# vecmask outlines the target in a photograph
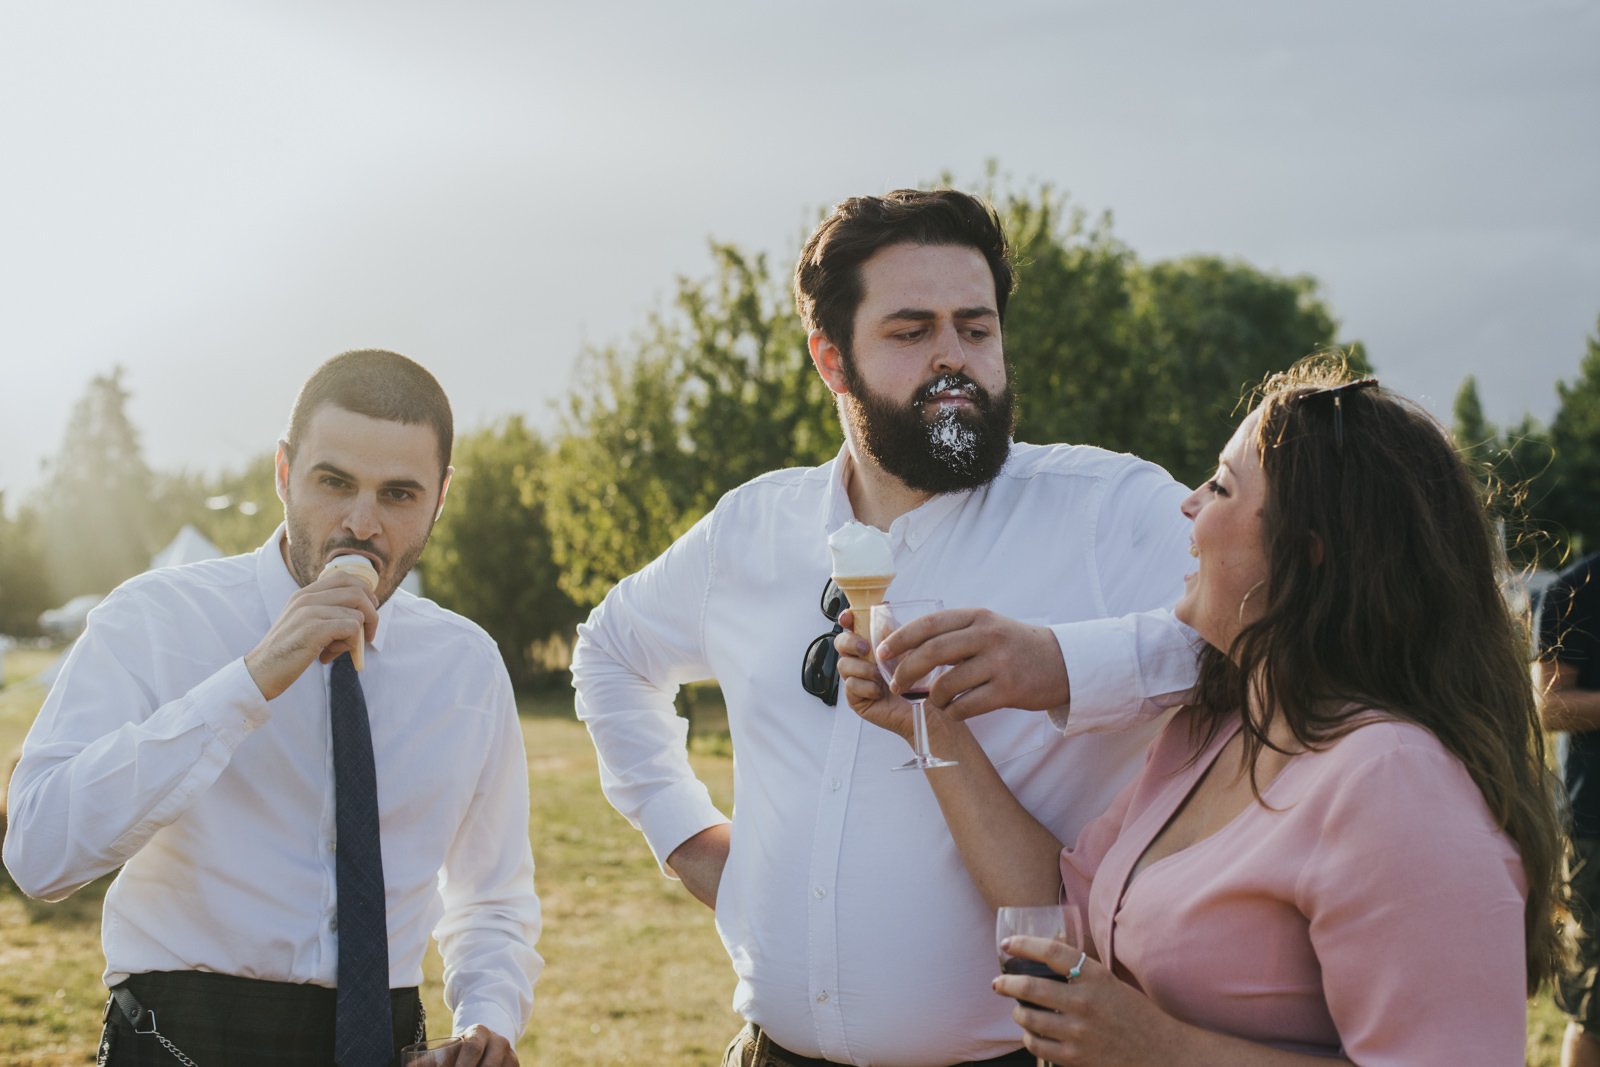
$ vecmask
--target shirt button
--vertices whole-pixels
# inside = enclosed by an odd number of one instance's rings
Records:
[[[823,887],[819,886],[814,889],[814,894],[817,900],[823,900],[827,895],[827,890]]]
[[[831,789],[834,791],[838,791],[841,787],[842,784],[840,778],[833,778],[830,783]]]
[[[829,999],[829,994],[825,989],[817,995],[816,1002],[820,1004],[825,1004]]]
[[[336,917],[329,920],[328,927],[331,932],[337,932],[338,926],[337,918]]]

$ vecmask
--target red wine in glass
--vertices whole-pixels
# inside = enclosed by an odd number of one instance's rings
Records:
[[[943,759],[932,754],[928,744],[925,705],[933,681],[944,668],[939,667],[917,680],[901,694],[912,705],[913,741],[914,758],[894,769],[900,770],[937,768],[956,765],[956,761]],[[890,601],[870,607],[869,630],[873,648],[877,648],[887,636],[899,627],[918,618],[943,610],[943,603],[937,599]],[[886,684],[892,684],[894,672],[900,661],[899,657],[878,662],[879,671]]]

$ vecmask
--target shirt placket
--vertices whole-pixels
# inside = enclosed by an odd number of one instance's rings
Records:
[[[323,972],[324,962],[337,959],[337,846],[334,773],[331,731],[331,703],[329,693],[329,669],[325,665],[318,668],[321,674],[322,720],[325,725],[324,769],[322,806],[319,821],[319,839],[323,844],[320,853],[323,886],[321,915],[318,925],[317,947],[320,958],[313,963],[319,973]]]
[[[842,708],[847,713],[834,715],[829,747],[820,781],[812,850],[807,870],[808,883],[807,900],[808,990],[819,1049],[826,1058],[848,1063],[851,1059],[845,1035],[844,999],[838,988],[840,955],[838,909],[851,904],[838,898],[838,874],[847,807],[863,720]]]

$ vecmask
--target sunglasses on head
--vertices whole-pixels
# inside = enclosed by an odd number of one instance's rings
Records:
[[[1315,389],[1299,395],[1295,400],[1301,404],[1313,401],[1320,402],[1326,400],[1331,402],[1334,420],[1334,442],[1336,450],[1341,450],[1344,442],[1344,429],[1343,400],[1345,395],[1364,389],[1377,387],[1379,383],[1376,378],[1368,377],[1343,384],[1339,386]]]
[[[844,629],[838,622],[839,614],[850,605],[847,598],[831,578],[824,585],[820,605],[822,614],[834,624],[831,632],[822,634],[811,641],[803,655],[801,669],[801,683],[804,690],[830,707],[836,705],[839,679],[837,666],[838,654],[833,641]]]

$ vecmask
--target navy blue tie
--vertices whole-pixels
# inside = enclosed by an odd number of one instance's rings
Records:
[[[335,1061],[338,1067],[386,1067],[394,1057],[390,1004],[385,899],[374,761],[368,715],[360,680],[347,652],[332,664],[330,689],[336,813],[336,873],[338,950]]]

